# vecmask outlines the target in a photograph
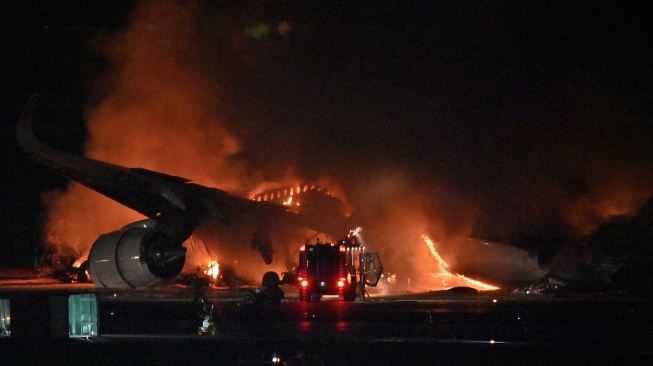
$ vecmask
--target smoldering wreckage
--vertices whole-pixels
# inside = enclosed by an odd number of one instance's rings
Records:
[[[182,244],[198,233],[236,227],[236,230],[249,229],[243,236],[252,238],[250,242],[230,244],[258,251],[267,265],[271,263],[274,250],[271,235],[274,231],[284,232],[285,228],[306,228],[333,238],[340,238],[358,224],[345,214],[342,202],[329,194],[326,188],[312,186],[288,187],[264,192],[250,199],[233,195],[225,191],[196,184],[187,179],[140,168],[128,168],[89,158],[62,153],[40,142],[32,132],[32,120],[38,98],[33,95],[25,108],[17,130],[17,138],[20,148],[38,163],[60,175],[85,186],[147,217],[108,234],[101,235],[93,244],[85,262],[71,256],[45,255],[50,269],[47,274],[64,282],[93,282],[97,287],[114,288],[150,287],[175,281],[192,287],[214,285],[231,286],[249,284],[227,265],[222,266],[219,278],[217,264],[182,273],[185,263],[186,249]],[[652,290],[653,266],[651,247],[653,240],[653,200],[649,200],[635,217],[617,217],[603,225],[591,235],[582,239],[585,247],[594,249],[592,258],[572,268],[561,265],[551,266],[539,280],[514,291],[519,293],[554,294],[614,290],[649,294]],[[284,294],[277,291],[279,284],[301,283],[306,278],[306,265],[287,255],[286,271],[282,279],[271,271],[263,277],[263,288],[248,291],[248,303],[278,303]],[[351,270],[338,273],[337,280],[350,282],[366,270],[354,266],[357,260],[359,266],[369,258],[361,253],[360,260],[352,256],[332,263],[351,263]],[[365,294],[364,284],[375,285],[381,279],[383,269],[379,258],[371,282],[362,277],[357,279],[352,291],[362,298]],[[548,238],[556,241],[557,256],[565,255],[564,239]],[[351,247],[333,245],[350,253]],[[310,299],[311,295],[304,292],[302,299]],[[345,299],[353,299],[346,291]],[[441,266],[443,273],[450,274]],[[314,288],[313,295],[319,294]]]

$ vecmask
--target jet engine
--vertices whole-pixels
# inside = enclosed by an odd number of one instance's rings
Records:
[[[99,287],[116,288],[123,288],[152,286],[164,280],[172,279],[180,273],[184,266],[186,250],[180,242],[172,242],[166,236],[163,231],[144,222],[139,222],[127,226],[117,231],[102,235],[96,240],[91,249],[88,260],[90,277],[95,285]]]

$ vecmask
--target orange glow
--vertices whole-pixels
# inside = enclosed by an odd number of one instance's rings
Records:
[[[219,272],[219,263],[216,261],[210,261],[208,264],[208,269],[205,273],[210,276],[214,279],[217,279]]]
[[[433,257],[434,257],[442,271],[447,274],[452,274],[445,269],[448,267],[448,264],[441,258],[439,254],[436,250],[433,243],[428,236],[422,234],[422,238],[426,243]]]
[[[439,254],[436,250],[434,245],[430,238],[426,235],[422,235],[421,237],[427,245],[433,257],[436,261],[441,272],[441,276],[448,276],[460,279],[467,283],[468,286],[475,288],[479,290],[496,290],[500,288],[487,284],[480,281],[467,278],[464,275],[454,274],[450,272],[446,269],[449,265],[441,258]],[[444,279],[442,279],[442,284],[446,287],[446,283]]]
[[[590,234],[605,222],[616,216],[629,215],[636,213],[651,195],[650,189],[635,189],[626,185],[615,183],[605,183],[604,186],[597,187],[595,191],[589,193],[567,204],[563,212],[563,216],[570,225],[586,235]]]
[[[129,167],[139,167],[190,179],[195,183],[232,192],[239,195],[281,186],[297,186],[297,174],[288,167],[281,167],[286,173],[274,181],[262,181],[262,173],[246,162],[234,164],[232,157],[241,153],[242,143],[230,131],[228,124],[219,119],[220,108],[225,106],[223,85],[214,65],[221,64],[210,50],[214,43],[208,41],[204,29],[196,27],[197,10],[194,6],[173,1],[140,2],[135,8],[128,26],[100,45],[106,59],[111,66],[103,77],[105,89],[100,93],[105,97],[88,108],[86,121],[89,137],[85,147],[85,156]],[[51,232],[54,227],[60,233],[58,240],[49,240],[49,245],[62,252],[87,253],[99,234],[114,231],[131,222],[143,219],[142,215],[75,182],[64,191],[52,192],[45,197],[49,208],[48,227]],[[324,181],[324,186],[335,192],[345,192],[335,184]],[[61,222],[72,223],[76,225],[56,226]],[[208,242],[208,246],[217,246],[219,242]]]

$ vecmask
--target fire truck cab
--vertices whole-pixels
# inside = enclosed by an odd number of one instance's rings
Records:
[[[313,244],[306,243],[300,247],[299,258],[299,263],[296,274],[296,283],[301,301],[319,301],[323,295],[337,295],[346,301],[355,301],[357,294],[362,300],[365,295],[365,286],[376,286],[383,272],[383,268],[378,253],[372,253],[364,252],[364,248],[359,241],[355,234],[351,233],[344,238],[339,240],[337,244],[327,243],[320,243],[319,239]]]

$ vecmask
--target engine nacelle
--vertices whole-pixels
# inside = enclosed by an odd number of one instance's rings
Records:
[[[161,231],[155,228],[143,227],[135,227],[131,225],[120,230],[100,236],[92,246],[88,259],[90,277],[97,287],[122,288],[152,286],[164,280],[172,279],[180,273],[184,266],[186,249],[179,243],[170,243],[166,241]]]

